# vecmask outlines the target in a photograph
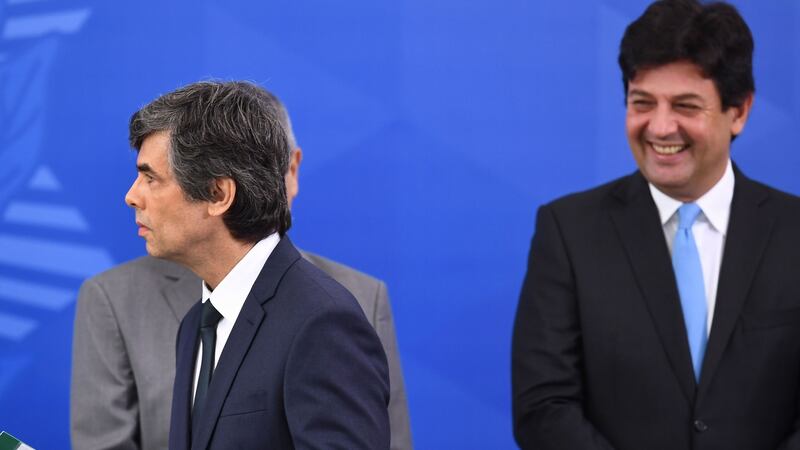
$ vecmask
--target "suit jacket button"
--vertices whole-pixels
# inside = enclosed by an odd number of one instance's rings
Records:
[[[703,432],[707,430],[708,428],[707,424],[706,424],[701,420],[695,420],[693,423],[694,429],[698,432]]]

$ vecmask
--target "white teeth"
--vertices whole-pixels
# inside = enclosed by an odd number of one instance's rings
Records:
[[[683,145],[674,145],[664,146],[652,144],[653,149],[660,154],[675,154],[686,147]]]

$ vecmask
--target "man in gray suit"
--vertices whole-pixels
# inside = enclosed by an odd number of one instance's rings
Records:
[[[167,449],[173,381],[175,373],[175,343],[179,323],[191,306],[200,299],[202,281],[186,268],[168,261],[146,256],[116,267],[86,281],[80,289],[74,330],[71,399],[71,438],[74,449]],[[405,390],[387,289],[383,282],[348,267],[304,251],[303,256],[349,290],[356,299],[379,336],[388,360],[391,390],[389,408],[392,449],[411,449],[412,445]],[[279,109],[293,150],[289,170],[285,177],[289,205],[298,193],[298,177],[302,154],[295,141],[288,114],[279,100],[273,96],[274,106]]]

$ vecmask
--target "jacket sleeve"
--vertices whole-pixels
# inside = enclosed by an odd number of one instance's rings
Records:
[[[373,450],[390,448],[389,423],[387,409],[389,397],[388,372],[385,356],[378,337],[361,312],[356,310],[331,308],[311,315],[305,322],[292,342],[286,365],[284,391],[286,415],[294,446],[298,449],[339,448]]]
[[[84,283],[80,289],[74,326],[70,410],[72,448],[77,449],[139,449],[139,408],[134,378],[125,345],[113,310],[107,295],[102,286],[95,278]]]
[[[796,416],[793,425],[792,431],[782,442],[778,448],[778,450],[800,450],[800,413],[795,413]],[[800,411],[800,392],[795,395],[795,403],[797,407],[796,411]]]
[[[391,450],[412,450],[413,448],[406,394],[393,317],[387,290],[385,283],[379,282],[375,300],[376,304],[374,320],[372,322],[383,346],[387,359],[390,383],[390,400],[388,409],[391,432]]]
[[[557,450],[610,450],[612,446],[585,416],[583,409],[583,364],[581,326],[578,313],[578,302],[572,265],[567,252],[563,235],[555,216],[548,206],[543,206],[538,212],[536,229],[531,246],[527,272],[524,281],[514,324],[512,343],[512,407],[515,438],[522,449]]]

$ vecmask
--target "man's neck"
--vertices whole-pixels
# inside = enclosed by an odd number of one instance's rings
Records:
[[[248,252],[253,248],[256,242],[244,242],[229,238],[207,243],[197,259],[183,263],[204,281],[212,291]]]

